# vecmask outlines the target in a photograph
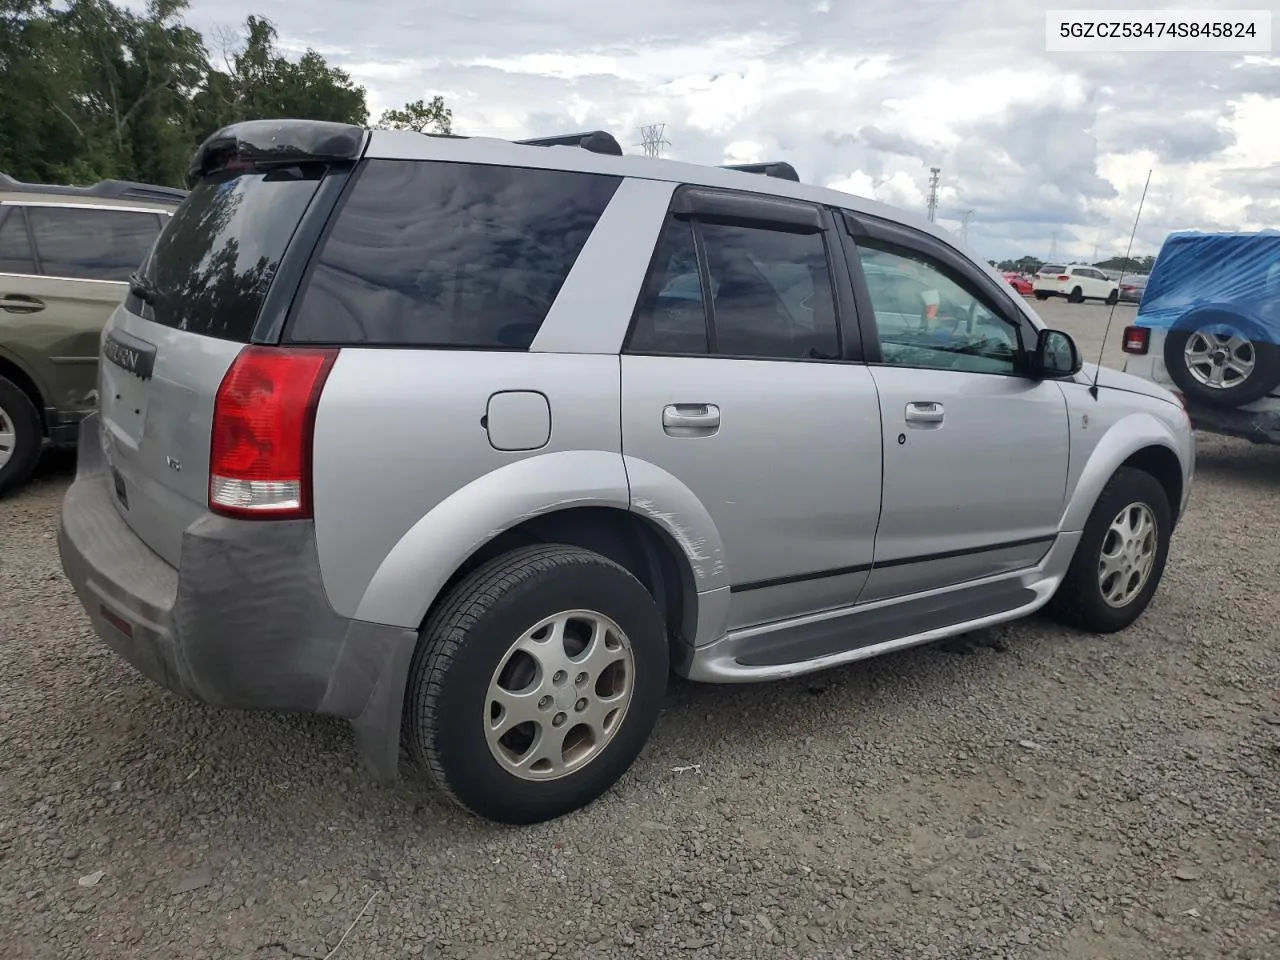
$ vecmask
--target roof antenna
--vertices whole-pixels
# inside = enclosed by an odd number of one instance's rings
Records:
[[[1141,196],[1130,239],[1122,265],[1119,278],[1117,282],[1117,292],[1123,281],[1130,258],[1136,232],[1153,172],[1149,169],[1148,176]],[[1093,381],[1089,389],[1090,394],[1096,401],[1099,390],[1098,383],[1109,332],[1119,300],[1118,294],[1116,299],[1111,305],[1111,309],[1105,329]]]

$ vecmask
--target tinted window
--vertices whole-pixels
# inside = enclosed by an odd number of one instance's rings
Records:
[[[713,351],[719,355],[785,359],[833,359],[839,356],[835,311],[824,241],[820,234],[797,234],[773,230],[707,223],[700,226],[712,288]]]
[[[100,210],[71,207],[47,207],[31,206],[27,212],[42,273],[47,276],[124,282],[140,266],[160,230],[160,221],[155,213]]]
[[[293,167],[265,172],[245,172],[216,175],[197,184],[160,237],[145,270],[155,289],[154,301],[146,309],[147,317],[167,326],[222,339],[247,342],[272,279],[293,232],[316,191],[323,173],[322,169]]]
[[[1065,267],[1061,265],[1049,264],[1041,267],[1039,272],[1043,274],[1061,274],[1065,269]]]
[[[958,370],[979,373],[1015,374],[1021,365],[1019,330],[932,260],[920,253],[870,241],[859,241],[859,253],[873,309],[883,362],[891,365]]]
[[[666,224],[659,238],[652,267],[639,301],[628,349],[638,353],[705,354],[709,351],[703,295],[691,223],[671,218]]]
[[[307,342],[394,344],[421,346],[527,349],[579,253],[618,186],[620,178],[571,172],[456,163],[376,160],[367,163],[319,252],[290,331],[291,340]]]
[[[35,272],[33,257],[28,238],[22,209],[18,207],[8,208],[0,207],[0,273],[31,274]]]

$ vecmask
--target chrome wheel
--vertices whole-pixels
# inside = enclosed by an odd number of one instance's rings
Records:
[[[492,676],[485,701],[483,719],[486,738],[492,755],[504,770],[525,780],[554,780],[574,772],[597,758],[621,727],[635,688],[635,662],[630,640],[615,622],[598,612],[574,609],[545,618],[521,636],[506,652]]]
[[[1257,359],[1256,349],[1250,340],[1233,332],[1201,328],[1189,336],[1183,351],[1187,368],[1192,377],[1201,384],[1214,390],[1225,390],[1238,387],[1253,373]]]
[[[1158,534],[1155,516],[1148,504],[1133,501],[1121,511],[1112,522],[1103,539],[1098,569],[1099,584],[1104,601],[1112,608],[1125,607],[1139,595],[1148,582],[1157,554]]]
[[[0,469],[4,468],[12,458],[17,442],[17,433],[13,419],[4,408],[0,406]]]

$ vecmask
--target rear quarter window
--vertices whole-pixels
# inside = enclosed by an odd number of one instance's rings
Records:
[[[564,171],[429,161],[370,160],[365,163],[316,255],[286,335],[292,342],[522,350],[529,347],[580,251],[621,182],[619,177]]]

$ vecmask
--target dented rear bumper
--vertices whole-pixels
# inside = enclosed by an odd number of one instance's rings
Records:
[[[367,762],[381,776],[394,775],[394,750],[385,740],[398,744],[399,712],[408,665],[416,639],[415,631],[340,617],[329,606],[321,578],[313,526],[309,521],[240,521],[207,514],[185,529],[178,569],[168,564],[141,541],[122,516],[102,453],[96,413],[81,424],[77,474],[64,499],[58,541],[63,568],[101,640],[150,680],[185,697],[224,707],[313,712],[353,719]]]

